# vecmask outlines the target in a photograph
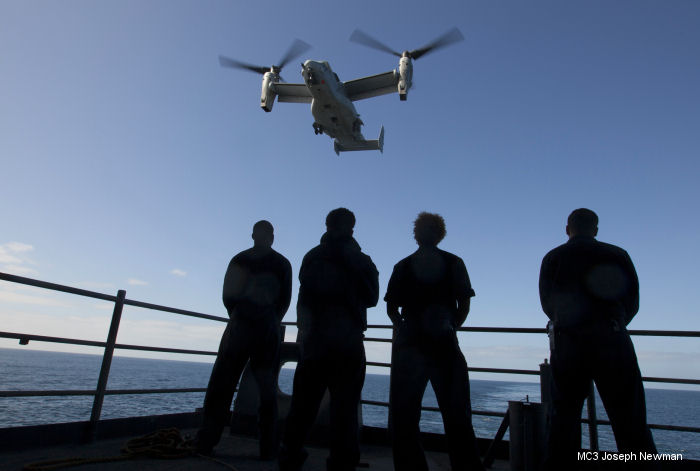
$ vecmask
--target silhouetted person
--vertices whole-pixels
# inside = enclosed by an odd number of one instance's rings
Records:
[[[626,327],[639,309],[639,286],[636,272],[628,253],[619,247],[597,241],[598,217],[592,210],[582,208],[573,211],[568,218],[566,233],[569,238],[568,242],[550,251],[542,261],[539,284],[541,303],[554,328],[551,353],[553,410],[545,468],[552,470],[575,469],[578,451],[581,445],[581,430],[580,423],[582,407],[590,389],[590,381],[594,380],[612,425],[619,452],[657,452],[646,419],[645,394],[634,348]],[[644,465],[638,461],[632,463],[633,469],[642,469]]]
[[[328,214],[326,220],[327,232],[321,237],[321,243],[305,255],[299,272],[300,286],[297,308],[297,317],[300,333],[301,356],[295,372],[292,399],[280,453],[280,470],[300,470],[307,454],[302,445],[313,424],[326,388],[330,393],[330,418],[331,424],[330,453],[327,463],[328,471],[353,470],[360,460],[358,411],[365,374],[365,354],[363,340],[366,327],[366,309],[376,305],[378,298],[378,272],[370,257],[362,253],[360,247],[353,237],[354,213],[344,208],[338,208]]]
[[[260,433],[260,455],[262,459],[272,459],[277,456],[278,442],[276,430],[277,414],[277,377],[279,364],[280,336],[280,323],[289,306],[291,295],[291,265],[286,258],[271,248],[274,238],[273,226],[267,221],[263,220],[254,224],[252,236],[255,246],[234,256],[228,266],[223,285],[223,301],[230,319],[222,337],[216,360],[213,368],[204,402],[204,419],[195,441],[197,450],[202,453],[210,453],[219,440],[227,420],[235,388],[248,361],[260,391],[259,423]]]
[[[418,250],[395,265],[386,294],[387,312],[394,325],[394,338],[392,348],[390,400],[391,429],[394,464],[396,471],[428,471],[428,466],[419,438],[419,424],[422,400],[428,381],[432,384],[440,408],[447,437],[450,462],[453,470],[483,470],[476,447],[476,439],[471,420],[470,394],[467,364],[458,344],[456,329],[461,326],[467,317],[474,292],[463,260],[455,255],[436,248],[446,233],[444,220],[440,215],[422,212],[414,222],[414,237],[419,246]]]

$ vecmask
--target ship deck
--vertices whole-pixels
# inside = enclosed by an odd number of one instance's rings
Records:
[[[257,441],[249,435],[224,435],[212,459],[191,456],[179,459],[104,460],[111,457],[119,458],[126,441],[167,427],[177,427],[186,433],[202,422],[198,413],[186,413],[101,420],[102,403],[106,394],[123,395],[204,392],[204,388],[130,389],[107,389],[111,362],[115,350],[148,351],[194,355],[216,355],[216,351],[204,351],[144,345],[129,345],[116,343],[123,306],[127,305],[185,316],[227,323],[227,318],[128,299],[123,289],[114,296],[0,272],[0,280],[115,303],[107,342],[72,338],[52,337],[25,332],[0,332],[0,338],[16,339],[22,346],[34,341],[105,348],[95,390],[68,389],[31,391],[2,390],[0,397],[95,396],[89,422],[79,422],[0,428],[0,470],[50,469],[37,467],[25,468],[28,464],[68,458],[82,458],[94,461],[80,463],[80,471],[129,469],[148,470],[208,469],[277,470],[276,462],[262,462],[257,457]],[[515,440],[514,452],[511,456],[510,443],[501,440],[510,416],[497,411],[472,410],[476,414],[505,418],[496,437],[479,438],[480,453],[498,458],[491,470],[522,469],[519,461],[535,462],[541,455],[542,448],[534,445],[545,443],[537,436],[544,428],[532,425],[538,421],[515,421],[518,425],[508,430],[531,438]],[[380,471],[393,469],[391,452],[387,430],[362,426],[362,462],[368,469]],[[255,429],[257,405],[253,379],[247,380],[244,372],[234,406],[235,427],[250,432]],[[423,433],[422,437],[431,470],[450,469],[446,453],[446,438],[443,434]],[[483,373],[539,375],[543,391],[548,391],[548,370],[546,363],[539,370],[481,367],[470,367],[470,371]],[[501,327],[461,327],[461,332],[545,334],[544,328]],[[310,456],[304,468],[308,471],[325,468],[327,450],[320,446],[308,446]],[[590,432],[590,449],[598,450],[597,425],[610,423],[596,418],[595,407],[589,407],[587,420]],[[633,335],[700,338],[700,331],[645,331],[629,331]],[[657,377],[643,377],[644,382],[700,385],[700,379]],[[662,462],[662,469],[700,469],[700,462],[691,458],[680,462]],[[649,428],[682,432],[700,433],[696,425],[651,424]],[[298,362],[298,348],[294,342],[283,342],[282,347],[283,362]],[[617,463],[580,462],[582,469],[616,469]],[[291,397],[279,390],[280,417],[285,417]],[[328,435],[323,429],[328,420],[319,418],[318,444]],[[381,337],[366,337],[365,342],[391,343],[391,339],[385,334]],[[368,366],[390,368],[390,363],[371,361]],[[363,404],[388,407],[386,402],[363,400]],[[370,330],[392,329],[385,325],[369,325]],[[86,435],[96,440],[84,443]],[[435,406],[422,409],[436,411]],[[295,324],[285,321],[284,326]]]
[[[150,471],[177,471],[181,470],[224,471],[228,469],[234,469],[238,471],[274,471],[278,469],[276,461],[261,461],[258,457],[258,443],[256,439],[240,435],[230,435],[225,433],[211,458],[195,456],[173,459],[139,458],[129,460],[88,462],[77,467],[64,469],[76,469],[80,471],[115,471],[136,469]],[[11,451],[0,454],[0,471],[17,471],[30,464],[51,460],[57,460],[67,458],[80,458],[100,460],[119,456],[127,438],[113,438],[101,440],[86,444],[75,444],[26,449],[21,451]],[[393,471],[391,449],[385,446],[362,444],[361,468],[373,471]],[[311,446],[307,448],[309,455],[304,467],[304,471],[325,470],[325,462],[328,452],[327,448]],[[431,470],[450,470],[449,461],[446,453],[427,451],[426,456]],[[510,469],[508,461],[496,460],[491,470],[502,471]],[[183,430],[183,434],[194,434],[194,429]]]

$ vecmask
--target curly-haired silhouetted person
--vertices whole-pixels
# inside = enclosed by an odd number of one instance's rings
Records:
[[[391,426],[394,466],[397,471],[427,471],[428,467],[424,453],[419,441],[419,425],[422,399],[428,380],[432,384],[440,408],[447,437],[450,462],[453,470],[483,470],[478,454],[472,422],[467,364],[458,344],[456,330],[466,319],[470,306],[470,299],[474,294],[464,262],[458,256],[436,248],[446,233],[444,220],[440,215],[422,212],[415,221],[414,236],[419,246],[418,250],[395,265],[386,294],[387,312],[394,325],[395,333],[392,349],[390,403]]]

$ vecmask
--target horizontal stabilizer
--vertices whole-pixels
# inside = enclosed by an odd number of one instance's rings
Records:
[[[379,137],[377,140],[370,140],[354,141],[350,144],[346,142],[342,143],[337,140],[334,140],[334,151],[338,156],[340,152],[373,150],[378,150],[383,153],[384,135],[384,128],[382,125]]]

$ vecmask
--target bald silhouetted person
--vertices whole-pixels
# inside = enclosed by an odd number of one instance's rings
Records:
[[[276,458],[278,445],[276,430],[277,414],[277,376],[279,364],[280,336],[280,323],[289,306],[291,297],[291,265],[286,258],[271,248],[274,240],[273,225],[264,219],[254,225],[252,236],[255,246],[234,256],[230,262],[225,276],[222,297],[230,319],[222,337],[216,361],[213,368],[204,402],[204,419],[195,442],[198,451],[205,454],[210,453],[219,440],[224,427],[228,421],[228,414],[236,386],[248,361],[260,392],[259,422],[260,432],[260,455],[263,460]]]
[[[539,285],[541,303],[544,311],[553,324],[554,332],[551,343],[552,391],[553,410],[545,468],[549,470],[576,469],[577,453],[581,445],[581,413],[584,401],[588,394],[591,380],[595,382],[611,423],[619,452],[657,452],[646,419],[645,394],[634,348],[626,327],[639,309],[639,284],[634,266],[627,252],[616,246],[597,241],[598,217],[593,211],[583,208],[573,211],[569,216],[566,228],[568,242],[550,251],[542,261]],[[656,469],[657,463],[632,463],[632,469]]]
[[[330,471],[354,470],[360,458],[358,411],[366,368],[363,340],[366,327],[366,310],[378,302],[378,272],[370,257],[364,254],[353,236],[355,218],[353,212],[339,207],[328,214],[326,220],[327,232],[322,236],[320,245],[310,250],[304,257],[299,274],[300,284],[297,309],[297,318],[300,331],[301,356],[294,377],[292,400],[286,423],[279,462],[281,471],[299,471],[308,455],[302,446],[313,424],[326,388],[330,394],[330,418],[331,424],[330,451],[326,467]]]
[[[470,309],[470,299],[474,294],[464,262],[460,257],[436,248],[446,233],[444,220],[440,215],[422,212],[414,222],[414,237],[419,246],[418,250],[395,265],[386,294],[387,312],[394,325],[394,338],[392,348],[390,402],[391,429],[394,465],[396,471],[428,471],[428,466],[419,439],[419,424],[422,400],[428,381],[432,384],[442,416],[448,444],[448,450],[452,471],[484,470],[477,451],[475,434],[472,426],[469,381],[466,361],[459,347],[456,330],[465,321]]]

